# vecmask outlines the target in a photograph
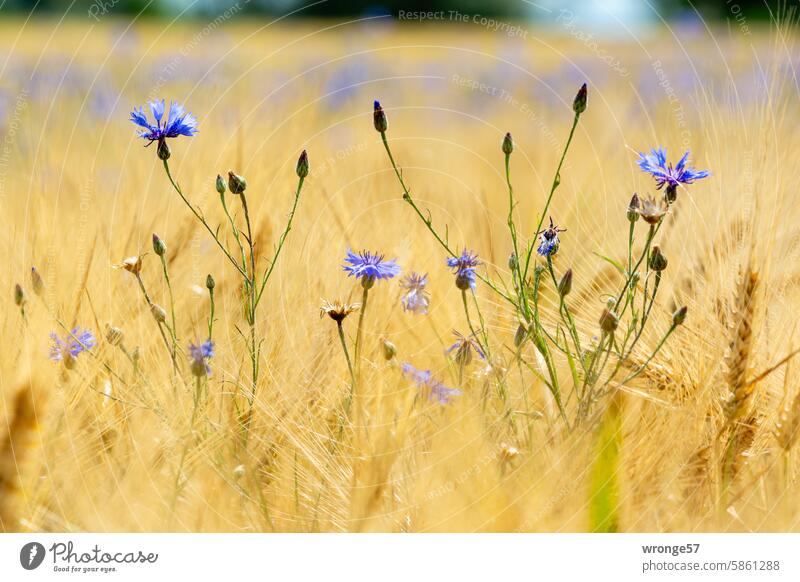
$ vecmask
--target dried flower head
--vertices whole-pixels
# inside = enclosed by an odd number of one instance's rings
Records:
[[[360,308],[360,303],[355,303],[349,304],[336,300],[332,303],[326,300],[323,300],[320,309],[320,317],[327,315],[332,319],[338,323],[342,322],[347,316]]]
[[[160,306],[154,303],[150,307],[151,312],[155,320],[159,323],[164,323],[166,319],[166,311]]]
[[[668,205],[662,200],[657,200],[653,197],[643,199],[638,212],[645,222],[651,225],[655,225],[661,222],[661,221],[668,211]]]
[[[236,195],[242,194],[246,190],[247,184],[245,178],[237,174],[232,171],[228,171],[228,187],[231,192]]]
[[[116,268],[120,268],[125,270],[137,276],[141,273],[142,267],[142,263],[143,255],[138,255],[125,258],[120,264],[113,266]]]
[[[124,337],[123,330],[117,327],[107,324],[106,327],[106,333],[105,337],[107,342],[112,345],[119,345],[122,341]]]

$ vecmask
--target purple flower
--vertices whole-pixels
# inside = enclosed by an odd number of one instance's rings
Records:
[[[50,335],[52,342],[49,353],[49,358],[54,361],[65,361],[65,363],[74,363],[74,360],[79,354],[92,348],[96,345],[96,340],[93,334],[90,330],[82,330],[78,327],[74,327],[63,339],[53,332]]]
[[[472,352],[475,351],[481,359],[486,360],[486,356],[473,335],[466,336],[456,331],[452,331],[456,339],[455,343],[448,348],[445,353],[448,354],[455,351],[455,360],[460,364],[466,366],[472,361]]]
[[[403,363],[401,367],[403,374],[409,376],[415,383],[420,390],[426,392],[429,400],[435,400],[442,405],[448,404],[454,396],[458,396],[462,394],[461,390],[450,388],[446,386],[441,382],[433,378],[431,372],[427,370],[423,371],[417,369],[409,363]]]
[[[214,356],[214,344],[210,339],[197,346],[190,342],[189,351],[189,358],[191,371],[194,376],[198,377],[211,376],[211,370],[208,364],[208,360]]]
[[[428,282],[427,274],[423,275],[413,272],[408,275],[400,282],[400,286],[406,291],[401,300],[404,311],[410,311],[416,314],[427,314],[430,300],[430,295],[425,289]]]
[[[165,105],[164,100],[148,102],[156,124],[150,124],[142,108],[134,108],[130,115],[130,120],[135,124],[145,129],[139,132],[139,136],[151,142],[156,141],[162,142],[166,138],[174,138],[181,135],[192,136],[197,133],[197,120],[192,114],[186,113],[181,105],[177,103],[171,103],[167,119],[164,121]]]
[[[668,188],[676,189],[678,184],[690,184],[697,180],[710,176],[709,170],[696,170],[686,165],[688,160],[689,152],[685,153],[674,167],[666,162],[666,150],[662,148],[653,148],[650,155],[641,153],[637,163],[642,170],[652,175],[656,181],[657,188],[661,190],[666,184]]]
[[[559,232],[565,232],[567,229],[561,229],[554,225],[552,218],[550,218],[550,225],[548,228],[541,232],[541,238],[539,247],[537,249],[538,254],[544,257],[549,257],[555,255],[558,251],[560,243],[558,235]]]
[[[476,253],[464,249],[459,257],[449,257],[446,262],[447,266],[453,269],[456,276],[456,287],[462,290],[475,289],[476,285],[476,276],[475,267],[480,264]]]
[[[348,249],[343,268],[350,276],[354,276],[362,281],[362,285],[366,288],[370,288],[376,280],[383,279],[390,279],[400,274],[401,270],[395,259],[389,260],[384,260],[384,256],[366,251],[356,253]]]

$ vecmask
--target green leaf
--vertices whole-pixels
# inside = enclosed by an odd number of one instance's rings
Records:
[[[613,266],[618,270],[620,274],[625,275],[625,268],[618,262],[597,252],[593,251],[593,254],[604,260]]]

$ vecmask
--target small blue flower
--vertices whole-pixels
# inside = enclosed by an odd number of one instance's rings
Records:
[[[406,292],[401,299],[402,306],[405,311],[410,311],[416,314],[427,314],[430,300],[430,295],[425,289],[428,282],[427,274],[423,275],[413,272],[403,279],[400,283],[401,288],[405,289]]]
[[[549,257],[555,255],[558,251],[560,243],[558,235],[559,232],[565,232],[567,229],[559,229],[553,222],[552,218],[550,218],[550,225],[548,228],[541,232],[540,244],[537,249],[538,254],[544,257]]]
[[[456,287],[462,290],[475,289],[476,285],[476,276],[475,267],[480,264],[476,253],[464,249],[459,257],[449,257],[446,261],[447,266],[453,269],[456,276]]]
[[[194,376],[198,377],[211,376],[211,370],[208,364],[208,360],[214,356],[214,343],[209,339],[199,345],[195,345],[194,343],[190,343],[189,350],[189,358],[191,371]]]
[[[78,327],[74,327],[63,339],[53,332],[50,335],[52,342],[49,353],[49,358],[54,361],[65,361],[65,363],[74,363],[74,359],[83,352],[92,349],[96,344],[96,338],[90,330],[82,330]]]
[[[156,141],[162,142],[165,138],[174,138],[180,136],[194,136],[197,132],[197,120],[192,114],[186,113],[181,105],[177,103],[171,103],[167,118],[164,122],[165,104],[164,100],[148,102],[156,124],[150,124],[142,108],[134,108],[130,115],[130,120],[135,124],[145,129],[139,132],[139,136],[151,142]]]
[[[384,256],[366,251],[355,254],[352,250],[348,249],[347,254],[344,260],[347,264],[343,265],[343,269],[347,272],[349,276],[354,276],[362,281],[362,285],[366,288],[371,287],[377,279],[390,279],[400,274],[401,270],[400,266],[396,264],[396,259],[388,260],[384,260]]]
[[[445,405],[451,402],[452,398],[462,394],[461,390],[447,387],[441,382],[433,378],[431,372],[427,370],[423,371],[417,369],[409,363],[403,363],[401,367],[403,374],[409,376],[415,383],[420,390],[426,392],[429,400],[436,400],[440,405]]]
[[[674,167],[666,162],[666,150],[662,148],[653,148],[650,155],[641,153],[637,163],[642,170],[650,174],[655,178],[657,188],[661,190],[666,184],[668,188],[676,188],[678,184],[690,184],[697,180],[710,176],[709,170],[696,170],[686,165],[688,160],[689,152],[685,153]]]

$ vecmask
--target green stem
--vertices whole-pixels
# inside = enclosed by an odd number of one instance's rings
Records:
[[[278,245],[269,267],[264,276],[259,291],[257,295],[255,304],[257,306],[261,298],[267,283],[277,263],[278,258],[283,248],[286,239],[292,226],[293,219],[295,215],[304,182],[304,177],[299,178],[292,208],[289,215],[286,226],[279,239]]]
[[[199,212],[186,197],[171,175],[167,159],[163,162],[166,173],[173,187],[190,210],[211,235],[218,246],[241,275],[246,279],[247,274],[231,255],[225,246],[220,240],[215,232]]]
[[[355,364],[355,373],[356,383],[360,379],[361,361],[361,350],[363,326],[367,305],[369,288],[365,286],[363,290],[361,306],[359,313],[359,318],[357,327],[357,331],[354,350]]]
[[[168,270],[165,256],[162,254],[160,257],[162,265],[163,273],[168,289],[170,301],[171,315],[172,354],[174,366],[177,368],[176,360],[177,350],[176,321],[175,310],[175,304],[173,291],[168,273]]]
[[[580,113],[575,113],[570,132],[555,173],[549,194],[541,214],[532,240],[527,251],[525,267],[522,273],[523,281],[527,276],[530,265],[531,256],[536,243],[536,237],[540,231],[547,213],[555,191],[560,184],[560,174],[565,158],[570,146],[580,117]]]
[[[345,411],[346,415],[349,415],[350,406],[351,406],[354,395],[356,383],[356,377],[349,354],[343,329],[342,321],[337,321],[337,326],[338,334],[346,360],[351,379],[351,385],[349,395],[345,404]]]
[[[392,155],[385,133],[381,132],[382,141],[394,171],[403,190],[403,198],[413,209],[440,245],[453,257],[458,256],[450,247],[447,241],[441,237],[433,227],[430,219],[424,215],[414,201],[410,192],[405,183]],[[498,288],[491,280],[477,272],[477,277],[499,295],[516,308],[518,307],[511,297]]]

